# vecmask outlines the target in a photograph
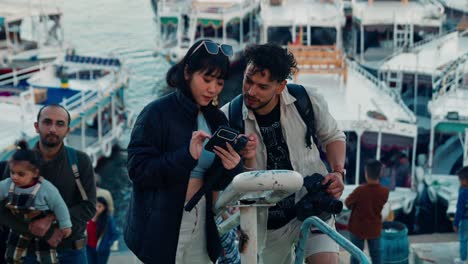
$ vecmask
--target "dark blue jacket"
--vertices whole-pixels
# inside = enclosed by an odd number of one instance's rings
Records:
[[[197,130],[197,120],[198,110],[194,101],[178,90],[177,91],[154,101],[145,107],[140,114],[133,129],[128,149],[128,165],[129,176],[134,185],[124,233],[125,242],[140,260],[146,263],[175,263],[175,259],[184,204],[190,173],[197,163],[189,153],[189,148],[192,132]],[[208,254],[214,263],[221,253],[221,245],[212,210],[212,195],[209,191],[205,196],[207,209],[206,218],[207,246]],[[220,159],[216,157],[213,164],[204,176],[205,183],[216,178],[216,183],[211,190],[221,190],[227,186],[235,175],[241,172],[242,163],[232,170],[228,171],[223,168]],[[227,125],[227,120],[223,113],[210,105],[201,109],[213,133],[219,125]]]
[[[116,228],[115,222],[112,216],[109,216],[108,219],[105,231],[103,233],[99,239],[98,240],[97,248],[97,252],[109,252],[111,247],[113,244],[118,238],[119,234]]]
[[[466,188],[460,187],[459,190],[457,204],[457,208],[455,216],[453,223],[453,226],[458,226],[460,222],[460,221],[468,219],[468,188]]]

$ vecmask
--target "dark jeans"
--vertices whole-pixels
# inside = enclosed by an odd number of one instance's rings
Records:
[[[60,263],[72,264],[87,264],[86,248],[85,247],[83,248],[78,250],[70,249],[62,249],[57,251],[58,255],[58,258]],[[25,258],[23,264],[34,264],[38,263],[36,259],[35,253],[31,250],[28,250],[28,253]]]
[[[106,264],[108,261],[110,254],[110,249],[109,251],[101,252],[96,252],[98,251],[94,248],[87,246],[87,254],[88,264]]]
[[[372,263],[375,264],[381,264],[382,262],[381,255],[380,238],[375,238],[377,239],[367,239],[368,247],[371,258]],[[364,249],[364,242],[367,240],[362,239],[359,238],[350,233],[350,239],[353,244],[357,247],[362,250]],[[350,263],[353,264],[358,264],[359,260],[353,257],[351,257],[351,259]]]

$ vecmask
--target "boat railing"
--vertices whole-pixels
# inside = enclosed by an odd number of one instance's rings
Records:
[[[167,14],[177,14],[186,13],[187,7],[186,7],[183,5],[181,5],[181,2],[168,2],[164,0],[163,1],[159,1],[157,4],[157,9],[158,11],[156,15],[160,17],[161,16],[163,16]]]
[[[40,64],[18,70],[14,68],[12,72],[0,75],[0,86],[9,85],[13,84],[14,86],[18,85],[20,81],[25,80],[29,78],[36,72],[42,70],[49,65],[53,64],[52,63],[48,63],[44,64],[40,63]]]
[[[450,30],[446,32],[441,36],[442,35],[433,35],[428,37],[413,44],[411,48],[409,50],[405,47],[401,47],[399,48],[394,52],[383,59],[380,63],[379,68],[385,64],[387,62],[393,58],[403,53],[405,53],[409,52],[414,53],[418,51],[420,47],[432,41],[440,40],[441,41],[445,40],[446,38],[450,38],[455,37],[455,35],[450,35],[458,30],[456,28]],[[429,66],[428,69],[430,68]]]
[[[251,8],[252,8],[258,5],[258,1],[256,0],[246,0],[239,4],[232,4],[224,6],[221,5],[217,6],[212,5],[214,4],[206,3],[197,3],[195,0],[192,4],[192,10],[196,10],[199,14],[207,13],[208,14],[221,14],[219,15],[245,10]]]
[[[382,23],[386,24],[393,21],[393,24],[414,24],[429,23],[435,19],[442,19],[444,14],[439,12],[437,16],[430,15],[426,13],[431,13],[434,11],[429,8],[423,10],[423,13],[419,12],[411,13],[410,15],[402,16],[402,11],[400,10],[391,12],[391,15],[377,17],[373,14],[371,15],[367,13],[370,11],[363,7],[359,8],[355,6],[353,1],[353,14],[356,14],[356,17],[360,18],[361,21],[367,25],[372,24],[378,24]],[[434,8],[440,9],[436,5]]]
[[[433,78],[433,100],[437,100],[438,96],[444,95],[453,90],[457,89],[460,83],[464,76],[468,71],[468,53],[461,56],[454,61],[449,64],[445,67],[442,70],[438,75]]]
[[[90,105],[94,101],[98,101],[99,97],[100,96],[98,91],[93,91],[87,90],[89,91],[82,91],[76,94],[71,97],[63,99],[62,103],[60,104],[70,111],[72,111],[84,108],[86,106]]]
[[[411,122],[416,122],[416,117],[412,111],[408,108],[401,98],[397,93],[397,92],[391,89],[382,81],[370,73],[357,63],[354,61],[347,59],[347,64],[349,68],[357,72],[365,78],[373,83],[375,87],[381,91],[383,93],[384,93],[394,100],[404,111],[408,116],[409,117]]]

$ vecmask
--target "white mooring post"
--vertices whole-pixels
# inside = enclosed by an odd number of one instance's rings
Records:
[[[241,173],[235,177],[231,183],[222,193],[219,197],[214,207],[215,214],[220,215],[228,206],[240,207],[240,222],[241,228],[248,237],[247,244],[243,253],[241,253],[241,263],[253,264],[257,263],[257,242],[258,238],[257,221],[257,209],[261,210],[274,205],[279,201],[287,197],[301,188],[303,184],[303,176],[297,172],[286,170],[266,170],[262,171],[253,171]],[[228,224],[230,226],[224,229],[220,227],[220,234],[227,231],[233,226]],[[240,200],[240,205],[236,203]],[[237,214],[232,217],[238,217]]]

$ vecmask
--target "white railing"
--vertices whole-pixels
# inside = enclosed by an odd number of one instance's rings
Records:
[[[241,3],[228,6],[225,7],[223,6],[214,7],[209,5],[197,5],[195,2],[192,6],[192,9],[197,11],[202,14],[204,13],[209,14],[217,14],[221,15],[253,8],[259,4],[258,0],[246,0]]]
[[[16,85],[21,81],[29,78],[30,77],[37,71],[43,70],[46,67],[52,64],[53,63],[48,63],[44,64],[40,63],[40,64],[30,67],[19,70],[13,69],[13,71],[12,72],[0,75],[0,86],[11,84]]]
[[[418,51],[420,47],[432,41],[440,40],[441,41],[445,40],[448,37],[450,38],[455,36],[449,36],[451,34],[457,31],[457,29],[456,28],[446,32],[441,36],[442,35],[433,35],[425,39],[419,41],[413,44],[411,48],[409,50],[406,48],[399,48],[394,52],[385,58],[380,62],[379,68],[382,66],[391,59],[403,53],[414,53]],[[463,34],[462,32],[460,35]]]
[[[456,60],[451,63],[443,69],[439,76],[437,76],[433,84],[433,99],[436,100],[440,96],[445,94],[450,91],[454,88],[456,89],[463,77],[466,72],[465,68],[468,61],[468,53],[466,53],[460,57]]]
[[[380,92],[384,93],[386,94],[396,102],[404,111],[410,118],[411,123],[412,122],[416,122],[416,117],[412,111],[405,105],[400,96],[397,92],[391,89],[382,81],[377,78],[371,74],[357,63],[348,59],[347,60],[348,67],[356,71],[360,74],[365,78],[372,82],[376,88],[380,90]]]
[[[78,93],[71,97],[63,99],[62,103],[60,104],[70,111],[73,111],[78,109],[82,110],[92,102],[97,102],[99,99],[99,92],[97,91],[91,91],[87,90],[89,91],[82,91]]]

